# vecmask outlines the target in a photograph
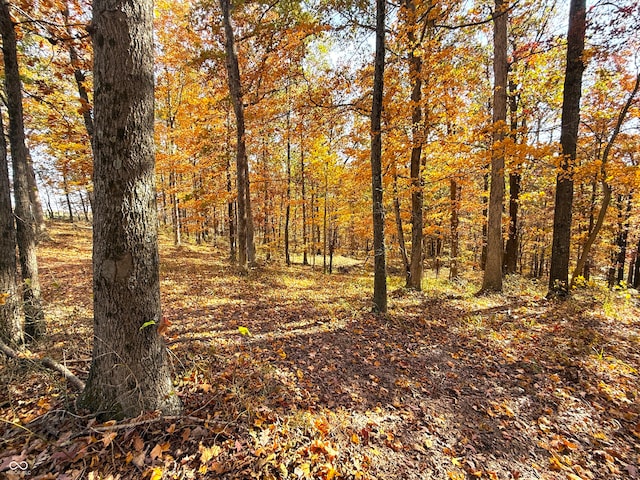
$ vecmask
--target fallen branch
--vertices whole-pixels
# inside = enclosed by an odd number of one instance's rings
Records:
[[[61,374],[76,390],[81,391],[85,389],[85,383],[76,376],[67,368],[49,357],[46,357],[38,360],[34,359],[31,361],[37,361],[47,368],[55,371]],[[0,340],[0,351],[10,358],[16,359],[27,360],[25,357],[21,357],[18,352],[8,346]]]

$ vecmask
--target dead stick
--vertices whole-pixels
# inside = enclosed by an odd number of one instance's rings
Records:
[[[86,385],[67,368],[56,361],[48,357],[38,360],[43,366],[52,370],[56,371],[62,375],[77,391],[83,391]],[[24,358],[19,356],[19,354],[0,340],[0,351],[10,358],[27,360]]]

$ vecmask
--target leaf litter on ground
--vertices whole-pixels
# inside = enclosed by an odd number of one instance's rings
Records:
[[[551,302],[543,299],[543,286],[518,277],[507,277],[504,293],[475,297],[472,281],[452,283],[427,275],[424,293],[409,292],[391,283],[390,313],[384,317],[370,313],[371,278],[365,269],[330,275],[298,265],[267,264],[245,276],[238,275],[215,247],[161,245],[163,327],[175,373],[175,387],[185,406],[184,417],[163,417],[149,411],[134,419],[103,424],[74,407],[75,394],[56,373],[42,369],[38,364],[1,357],[0,438],[0,475],[11,478],[76,478],[381,479],[637,479],[640,462],[639,351],[640,337],[638,297],[594,288],[578,290],[567,302]],[[85,379],[91,357],[91,233],[68,224],[53,224],[51,238],[40,247],[40,259],[50,336],[31,348],[34,356],[51,356]]]

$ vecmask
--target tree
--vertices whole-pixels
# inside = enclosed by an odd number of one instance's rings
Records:
[[[374,267],[374,291],[373,298],[374,310],[384,314],[387,310],[386,257],[384,238],[384,215],[382,169],[382,142],[381,121],[383,101],[383,83],[385,52],[385,12],[386,0],[376,0],[376,37],[373,96],[371,114],[371,151],[370,155],[371,163],[372,188],[373,228]]]
[[[154,172],[154,135],[153,0],[120,1],[96,0],[93,7],[92,31],[94,54],[94,233],[93,250],[94,340],[92,362],[87,384],[79,400],[80,405],[109,418],[132,417],[149,410],[159,410],[166,414],[177,414],[182,406],[173,391],[166,349],[161,333],[162,327],[160,301],[156,202]]]
[[[569,295],[569,266],[574,185],[572,171],[576,158],[579,125],[580,121],[580,103],[584,65],[583,54],[584,50],[586,23],[586,0],[571,0],[569,16],[569,24],[567,38],[567,54],[563,98],[561,128],[561,151],[560,170],[557,175],[556,184],[551,262],[549,278],[549,296],[562,298]]]
[[[403,5],[407,19],[407,35],[409,43],[409,77],[411,85],[411,99],[412,111],[411,115],[412,129],[412,143],[410,162],[411,190],[411,223],[412,227],[410,268],[406,280],[406,286],[416,290],[421,290],[423,263],[423,193],[421,168],[422,144],[424,140],[424,130],[422,110],[422,60],[420,55],[416,53],[421,39],[416,39],[415,29],[416,25],[416,8],[413,0],[404,0]]]
[[[236,155],[237,187],[237,216],[238,262],[241,269],[245,269],[254,262],[255,249],[253,235],[253,228],[251,214],[250,189],[248,163],[246,148],[244,106],[242,92],[242,87],[237,54],[235,49],[234,36],[230,13],[230,0],[219,0],[223,15],[223,23],[225,35],[225,50],[228,85],[236,119],[236,132],[237,136]]]
[[[589,233],[588,237],[583,246],[575,268],[571,278],[571,282],[570,286],[573,286],[577,278],[583,270],[592,246],[595,241],[604,222],[607,210],[611,201],[612,189],[607,177],[607,172],[606,168],[612,148],[621,129],[627,115],[640,88],[640,73],[636,75],[633,88],[620,112],[618,116],[612,133],[604,149],[600,163],[603,198],[597,218],[593,227]]]
[[[493,63],[494,73],[493,114],[493,140],[491,164],[491,177],[487,227],[487,254],[482,287],[482,291],[502,291],[502,286],[503,243],[502,234],[502,216],[505,184],[504,179],[504,169],[505,163],[504,150],[507,104],[507,73],[508,69],[507,54],[507,6],[503,0],[496,0],[494,16],[494,59]]]
[[[25,318],[25,335],[31,339],[37,339],[45,335],[46,329],[41,299],[36,252],[37,229],[29,194],[28,165],[28,154],[25,142],[22,99],[22,89],[17,57],[16,35],[7,2],[0,2],[0,31],[3,43],[2,47],[5,69],[5,85],[9,118],[9,137],[13,170],[13,176],[15,200],[16,233],[23,284],[22,288],[23,294]]]
[[[16,261],[16,242],[15,221],[11,205],[10,184],[8,172],[7,151],[2,115],[0,113],[0,340],[11,346],[20,346],[23,342],[23,328],[20,316],[20,303],[18,297]]]

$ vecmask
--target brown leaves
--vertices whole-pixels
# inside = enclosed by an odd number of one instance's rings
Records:
[[[27,460],[34,476],[68,479],[91,474],[95,478],[254,478],[264,480],[281,478],[336,479],[399,478],[416,480],[426,471],[435,478],[489,479],[555,477],[587,480],[637,478],[631,452],[640,444],[640,419],[637,404],[637,366],[633,333],[622,323],[599,317],[596,323],[583,302],[558,307],[519,293],[525,299],[511,302],[506,296],[446,298],[452,286],[433,287],[434,301],[421,294],[396,293],[394,310],[384,320],[369,314],[364,304],[366,277],[350,285],[343,277],[323,276],[300,267],[269,266],[247,279],[235,278],[207,247],[164,248],[163,292],[165,317],[174,321],[169,334],[182,341],[170,343],[179,381],[176,387],[188,416],[163,419],[150,412],[137,419],[102,424],[67,414],[64,410],[69,393],[49,375],[25,370],[8,382],[9,404],[0,403],[0,417],[15,423],[16,427],[0,422],[0,467],[13,457]],[[55,239],[42,250],[49,306],[58,322],[50,347],[77,372],[87,369],[91,316],[84,306],[90,267],[90,231],[75,254],[66,245],[75,241],[74,230],[64,224],[64,248]],[[14,364],[0,358],[0,375],[15,374]],[[244,326],[255,335],[241,336],[237,327]],[[83,355],[70,355],[76,345]],[[607,344],[607,338],[616,338],[616,346]]]

